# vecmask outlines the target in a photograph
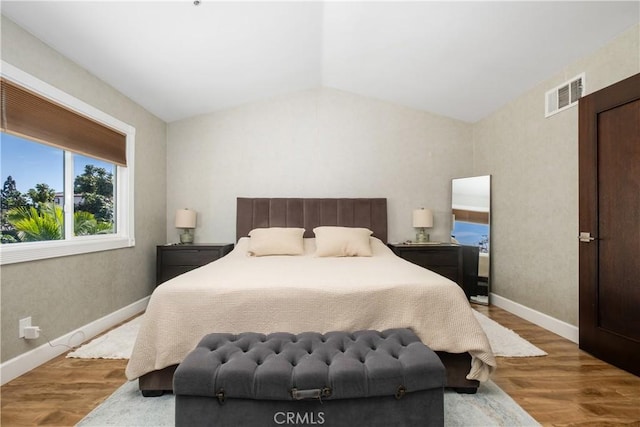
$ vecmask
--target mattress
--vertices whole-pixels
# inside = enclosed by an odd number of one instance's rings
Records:
[[[157,287],[151,297],[126,371],[127,379],[133,380],[149,372],[180,363],[205,335],[214,332],[236,333],[249,332],[269,333],[286,331],[294,334],[310,331],[323,333],[333,331],[382,330],[392,328],[411,328],[431,350],[453,353],[470,353],[472,359],[467,379],[487,381],[496,364],[488,339],[476,319],[462,289],[455,283],[435,273],[401,259],[377,238],[371,238],[373,257],[315,257],[315,239],[304,239],[304,255],[251,257],[247,253],[249,238],[241,238],[233,251],[223,258],[170,280]]]

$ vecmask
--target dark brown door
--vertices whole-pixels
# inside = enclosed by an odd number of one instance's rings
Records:
[[[640,376],[640,73],[583,98],[579,102],[579,219],[581,237],[579,244],[579,310],[579,347],[603,360]]]

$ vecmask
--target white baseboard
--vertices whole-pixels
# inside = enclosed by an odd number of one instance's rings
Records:
[[[575,343],[579,342],[579,329],[575,326],[515,302],[491,292],[490,299],[490,303],[512,313],[526,320],[565,338]]]
[[[74,337],[79,338],[84,342],[137,314],[143,312],[146,308],[150,297],[146,297],[140,300],[118,310],[66,334],[50,341],[51,345],[47,343],[0,364],[0,384],[4,384],[22,375],[69,350],[68,345],[78,345],[82,342],[70,343]]]

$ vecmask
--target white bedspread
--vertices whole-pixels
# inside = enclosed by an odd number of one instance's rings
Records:
[[[356,331],[366,329],[411,328],[430,349],[457,353],[469,352],[473,359],[467,379],[487,380],[496,365],[488,339],[474,316],[463,291],[457,284],[437,274],[398,258],[380,240],[372,239],[374,257],[340,258],[319,258],[314,256],[314,239],[305,239],[305,256],[247,257],[248,239],[243,238],[230,254],[212,263],[174,278],[157,287],[151,298],[126,371],[127,377],[132,380],[152,371],[180,363],[205,334],[216,332],[238,333],[247,331],[267,333],[281,331],[296,333],[308,331],[326,332],[334,330]]]

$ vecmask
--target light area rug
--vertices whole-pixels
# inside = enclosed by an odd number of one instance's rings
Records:
[[[129,359],[131,354],[141,321],[142,315],[93,340],[74,351],[68,353],[66,357],[76,358]],[[489,339],[493,351],[496,356],[511,357],[522,357],[543,356],[548,354],[522,338],[516,333],[506,328],[477,311],[473,310],[476,317]]]
[[[445,426],[539,426],[536,421],[492,381],[482,383],[476,394],[458,394],[452,391],[445,391],[444,400]],[[156,427],[173,426],[175,417],[175,400],[172,394],[151,398],[142,397],[137,387],[137,381],[125,383],[102,404],[95,409],[76,425],[80,427],[105,427],[109,426],[128,427],[140,427],[151,426]]]
[[[131,356],[136,337],[138,333],[143,316],[138,316],[130,321],[98,337],[86,344],[71,352],[67,353],[66,357],[71,358],[98,359],[96,358],[109,359],[129,359]]]
[[[544,356],[548,354],[521,337],[513,331],[503,326],[475,310],[473,311],[476,318],[487,335],[492,349],[495,356],[510,357],[527,357]]]

